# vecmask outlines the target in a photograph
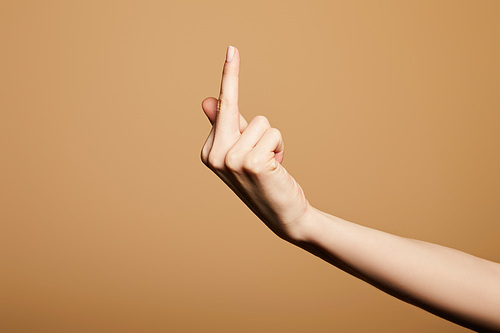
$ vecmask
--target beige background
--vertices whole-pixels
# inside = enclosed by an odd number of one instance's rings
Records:
[[[206,96],[217,97],[227,44],[237,46],[241,52],[240,109],[247,119],[262,113],[282,132],[286,145],[284,165],[300,183],[313,206],[345,219],[388,232],[448,246],[500,262],[499,232],[500,166],[500,52],[500,1],[333,2],[329,1],[232,1],[3,1],[0,7],[0,257],[0,332],[463,332],[468,331],[387,295],[275,236],[199,159],[199,153],[210,127],[199,105]]]

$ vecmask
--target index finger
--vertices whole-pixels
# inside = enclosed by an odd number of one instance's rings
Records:
[[[215,126],[216,135],[222,135],[223,137],[237,135],[239,134],[239,120],[238,95],[238,85],[240,61],[239,52],[237,48],[229,45],[226,52],[226,59],[223,70],[219,97],[217,104],[217,114]]]

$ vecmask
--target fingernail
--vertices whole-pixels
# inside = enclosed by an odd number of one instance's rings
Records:
[[[230,45],[229,45],[227,49],[226,58],[226,62],[230,62],[232,60],[234,53],[234,47]]]

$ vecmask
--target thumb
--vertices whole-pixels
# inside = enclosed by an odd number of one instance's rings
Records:
[[[204,112],[207,117],[212,125],[215,123],[216,116],[217,100],[217,99],[213,97],[209,97],[205,99],[204,99],[201,104]]]

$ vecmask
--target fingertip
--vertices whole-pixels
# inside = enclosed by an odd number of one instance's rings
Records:
[[[226,57],[225,61],[227,64],[232,63],[239,62],[240,58],[239,51],[237,47],[230,45],[228,45],[226,52]]]
[[[235,53],[235,47],[234,47],[230,45],[227,47],[226,54],[226,61],[227,63],[231,62]]]
[[[234,47],[234,54],[233,59],[239,63],[240,61],[240,56],[239,51],[237,47]]]

